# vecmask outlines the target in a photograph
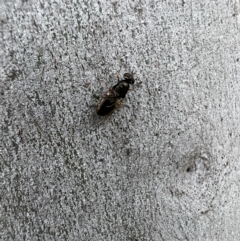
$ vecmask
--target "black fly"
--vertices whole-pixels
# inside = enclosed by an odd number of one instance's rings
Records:
[[[98,105],[96,113],[100,116],[107,116],[111,115],[116,108],[119,108],[129,89],[130,85],[134,84],[134,79],[131,73],[126,73],[123,75],[123,79],[121,79],[118,83],[108,90],[108,92],[103,96]]]

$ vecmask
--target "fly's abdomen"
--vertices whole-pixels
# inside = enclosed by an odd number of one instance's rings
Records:
[[[115,108],[115,101],[110,100],[106,99],[99,107],[97,111],[97,114],[100,116],[104,116],[110,114]]]

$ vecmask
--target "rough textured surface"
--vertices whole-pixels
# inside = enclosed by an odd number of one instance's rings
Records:
[[[1,185],[0,190],[0,240],[125,240],[133,241],[148,240],[240,240],[240,204],[239,199],[240,163],[240,132],[239,128],[240,110],[240,62],[239,1],[214,1],[210,0],[196,1],[152,1],[148,0],[122,1],[87,1],[77,0],[35,1],[1,0],[0,9],[1,42],[0,87],[0,125],[1,129],[0,156]],[[92,104],[96,102],[96,98],[106,90],[105,85],[110,86],[117,82],[116,76],[133,70],[140,85],[128,94],[125,105],[121,108],[103,124],[98,125],[93,113]]]

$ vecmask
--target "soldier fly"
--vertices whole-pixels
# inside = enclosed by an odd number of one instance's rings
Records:
[[[108,90],[108,91],[102,98],[99,103],[96,111],[99,116],[107,116],[111,115],[116,108],[119,108],[129,89],[131,83],[131,85],[133,85],[135,81],[131,73],[126,73],[123,75],[123,79],[119,80],[118,83]]]

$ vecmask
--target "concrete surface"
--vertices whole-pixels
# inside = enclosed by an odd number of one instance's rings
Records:
[[[76,240],[93,241],[120,240],[137,241],[214,240],[227,241],[240,240],[240,186],[240,132],[239,128],[240,110],[240,61],[239,2],[226,0],[159,1],[142,0],[112,1],[49,0],[1,1],[0,6],[1,45],[0,74],[0,127],[1,132],[0,151],[0,201],[0,240]],[[123,106],[104,123],[92,114],[98,97],[117,81],[117,76],[132,70],[139,85],[129,92]]]

